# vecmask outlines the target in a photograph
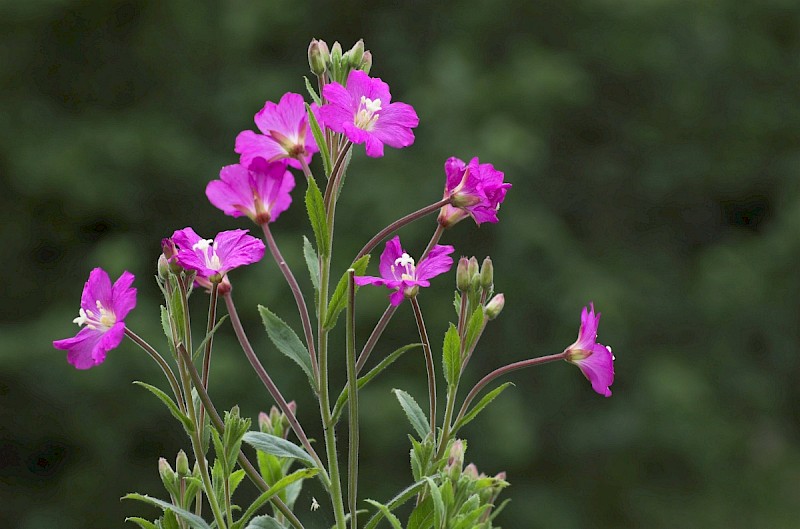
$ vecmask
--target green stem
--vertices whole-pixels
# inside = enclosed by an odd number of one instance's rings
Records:
[[[397,306],[389,304],[373,330],[358,357],[356,365],[356,373],[359,373],[368,359],[378,340],[397,309]]]
[[[452,197],[448,197],[420,209],[405,216],[389,225],[372,237],[359,252],[353,261],[355,261],[370,252],[382,241],[389,235],[404,226],[428,214],[437,210],[450,203]],[[434,241],[418,260],[420,261],[426,256],[433,244],[439,240],[441,233],[437,234]],[[443,232],[444,228],[437,224],[437,232]]]
[[[225,478],[224,487],[224,491],[226,512],[228,523],[231,524],[233,523],[231,501],[230,480],[230,476]]]
[[[435,372],[432,352],[426,328],[420,307],[416,297],[412,297],[410,301],[412,305],[421,341],[422,341],[424,354],[425,355],[429,394],[430,430],[433,439],[435,439],[436,431],[436,389]]]
[[[315,379],[318,380],[319,376],[319,369],[317,363],[317,355],[314,346],[314,339],[308,310],[301,290],[291,270],[283,257],[271,232],[268,222],[264,222],[261,226],[268,246],[272,255],[283,275],[291,290],[298,309],[309,353]]]
[[[434,460],[439,460],[444,455],[444,451],[448,442],[451,431],[451,421],[455,406],[455,402],[458,388],[457,384],[448,385],[448,393],[444,419],[442,429],[442,433],[439,442]]]
[[[211,333],[216,323],[216,313],[219,283],[212,283],[209,305],[207,328],[207,335],[204,352],[202,369],[202,385],[204,389],[208,389],[210,370],[210,364],[213,338]],[[205,427],[205,407],[201,405],[199,412],[199,423],[202,429]]]
[[[212,423],[221,437],[224,432],[224,422],[214,406],[208,394],[202,386],[200,375],[192,364],[187,364],[188,372],[198,392],[200,398],[208,412]],[[263,492],[268,490],[269,486],[260,474],[251,463],[242,450],[239,450],[238,459],[239,464],[253,483]],[[275,496],[270,500],[276,507],[290,522],[297,529],[304,529],[304,526],[280,499],[279,497]],[[180,354],[185,360],[190,358],[189,354],[183,346],[179,344],[178,350]]]
[[[186,410],[180,387],[176,378],[169,365],[165,360],[150,344],[126,327],[125,330],[125,335],[135,343],[142,349],[157,363],[168,380],[177,401],[177,403],[181,411],[185,412]]]
[[[344,162],[347,156],[347,154],[353,145],[351,141],[347,140],[344,145],[339,151],[331,173],[331,177],[326,188],[324,196],[324,202],[326,210],[330,210],[333,204],[337,201],[340,183],[342,178]]]
[[[223,295],[235,333],[248,360],[259,378],[287,418],[291,427],[303,446],[315,461],[320,470],[321,479],[325,485],[327,478],[321,461],[305,433],[283,395],[269,376],[254,351],[245,333],[232,299],[231,292]]]
[[[358,392],[355,345],[355,289],[354,278],[355,270],[351,268],[348,271],[348,300],[346,329],[346,353],[349,394],[349,447],[348,470],[348,495],[351,525],[351,529],[357,529],[357,492],[358,470],[359,437],[358,416]]]
[[[520,361],[496,369],[485,376],[471,389],[464,401],[454,423],[457,424],[464,416],[470,403],[485,386],[497,378],[513,371],[542,364],[566,358],[566,352]]]

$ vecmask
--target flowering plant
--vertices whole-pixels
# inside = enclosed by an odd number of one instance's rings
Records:
[[[449,158],[444,165],[444,197],[388,225],[363,246],[332,290],[331,262],[336,211],[354,145],[363,145],[368,157],[382,157],[385,147],[402,148],[413,144],[418,118],[412,105],[392,101],[388,84],[369,75],[373,58],[360,41],[345,54],[337,42],[330,51],[323,41],[312,40],[308,59],[318,87],[306,82],[311,102],[287,92],[277,104],[268,101],[254,118],[260,133],[244,130],[234,141],[239,163],[225,166],[205,190],[210,202],[228,216],[249,218],[263,233],[263,241],[242,229],[221,232],[209,240],[187,227],[162,240],[157,279],[165,300],[160,313],[170,352],[166,357],[123,322],[137,302],[133,275],[125,271],[113,285],[107,272],[96,267],[85,285],[76,322],[82,328],[75,337],[54,341],[54,347],[68,351],[67,360],[79,370],[98,366],[126,335],[156,362],[167,379],[170,394],[151,384],[139,383],[162,401],[188,434],[194,465],[182,450],[172,466],[162,457],[157,467],[169,499],[133,494],[125,496],[154,505],[162,511],[158,519],[128,518],[144,529],[212,529],[304,528],[294,506],[305,480],[317,479],[329,498],[312,506],[330,509],[337,529],[375,528],[381,521],[397,529],[490,529],[502,507],[497,497],[508,484],[504,471],[490,477],[478,472],[474,464],[464,465],[467,443],[458,433],[511,384],[503,382],[476,399],[496,379],[514,370],[559,360],[576,364],[598,394],[609,396],[614,374],[612,349],[596,342],[599,317],[592,306],[583,309],[578,339],[561,353],[527,359],[497,368],[478,381],[459,402],[460,383],[487,325],[503,311],[505,296],[494,291],[493,261],[461,257],[456,267],[455,320],[445,333],[442,350],[434,352],[418,299],[425,288],[452,269],[454,246],[439,244],[447,229],[469,216],[478,224],[499,222],[498,210],[511,186],[492,164]],[[411,425],[411,484],[389,500],[358,499],[359,391],[407,351],[417,348],[423,351],[428,391],[426,411],[406,390],[393,390]],[[294,402],[288,401],[252,347],[234,304],[231,272],[261,260],[268,250],[291,290],[302,324],[299,334],[264,305],[258,308],[271,342],[303,370],[318,401],[324,435],[322,456],[305,433]],[[226,319],[216,317],[221,298],[242,351],[276,405],[258,417],[257,428],[234,407],[220,415],[208,392],[214,336]],[[272,234],[272,226],[291,205],[295,170],[305,176],[305,203],[315,244],[305,238],[303,251],[313,285],[313,312]],[[366,373],[365,367],[384,330],[407,298],[415,319],[420,338],[381,359]],[[379,285],[391,290],[388,306],[359,351],[355,329],[357,287]],[[438,210],[433,236],[416,259],[401,246],[398,230]],[[197,285],[208,291],[208,317],[202,340],[196,343],[188,301]],[[344,365],[330,361],[332,331],[345,313]],[[234,495],[246,475],[260,493],[248,506],[235,506]],[[348,435],[346,465],[341,468],[336,429],[346,414]],[[346,371],[347,382],[334,401],[329,375],[336,368]],[[385,241],[376,276],[367,275],[371,253]],[[326,179],[323,192],[310,168],[316,156]],[[443,367],[444,393],[438,389],[437,363]],[[437,413],[443,396],[444,413]]]

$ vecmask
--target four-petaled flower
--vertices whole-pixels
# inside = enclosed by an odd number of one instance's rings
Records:
[[[395,237],[387,242],[380,259],[379,270],[381,277],[365,276],[356,276],[354,280],[357,285],[361,286],[369,284],[382,285],[390,289],[398,289],[390,295],[390,301],[392,305],[397,306],[401,303],[404,297],[415,297],[419,287],[427,287],[431,284],[428,280],[449,270],[453,263],[453,259],[449,256],[454,250],[453,246],[445,245],[436,245],[427,256],[418,265],[401,247],[399,237]]]
[[[356,144],[366,143],[366,154],[371,157],[381,157],[384,153],[384,144],[397,148],[407,147],[414,142],[414,133],[410,130],[420,123],[417,114],[410,105],[398,102],[391,104],[391,96],[388,85],[379,78],[372,78],[362,71],[354,70],[349,75],[345,87],[333,81],[323,87],[323,94],[328,103],[321,107],[320,115],[326,127],[338,133],[344,133],[349,140]]]
[[[318,148],[310,131],[303,96],[293,93],[285,93],[277,104],[267,101],[262,109],[253,118],[262,135],[249,130],[241,132],[237,137],[235,143],[235,152],[240,154],[240,163],[247,167],[255,157],[262,157],[271,162],[287,158],[290,165],[299,169],[301,165],[298,160],[302,158],[308,164],[313,153],[318,152]],[[313,112],[317,110],[314,103],[311,107]]]
[[[438,219],[439,223],[445,227],[450,227],[470,215],[479,226],[482,222],[498,223],[497,211],[511,185],[503,181],[504,173],[495,169],[492,164],[481,164],[476,156],[467,164],[458,158],[452,157],[445,162],[446,183],[443,198],[451,197],[451,203],[442,207]]]
[[[610,347],[601,344],[596,342],[600,313],[595,314],[593,303],[590,303],[590,309],[583,308],[581,316],[581,324],[577,340],[565,350],[565,359],[578,366],[589,381],[596,392],[606,397],[612,396],[609,387],[613,384],[614,376],[614,367],[613,363],[615,359]]]
[[[136,289],[131,287],[134,275],[125,270],[112,286],[108,273],[100,268],[95,268],[91,272],[82,292],[79,316],[72,321],[84,327],[73,337],[52,342],[55,348],[68,351],[67,356],[68,362],[78,369],[88,369],[103,362],[108,351],[117,347],[123,339],[125,328],[124,319],[136,304]]]
[[[213,239],[202,239],[190,226],[181,230],[175,231],[171,238],[178,247],[176,259],[179,264],[186,269],[197,271],[197,277],[207,279],[213,283],[220,283],[227,272],[237,267],[251,264],[260,260],[264,255],[265,247],[262,241],[247,234],[249,230],[234,230],[221,232]]]
[[[245,215],[258,224],[275,221],[281,213],[287,209],[291,203],[290,191],[296,186],[294,176],[287,170],[285,161],[267,162],[263,157],[256,157],[247,166],[240,164],[225,166],[220,170],[220,179],[212,181],[207,185],[206,194],[211,203],[227,215],[238,217]]]

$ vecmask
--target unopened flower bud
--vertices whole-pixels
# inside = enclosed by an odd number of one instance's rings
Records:
[[[464,455],[466,447],[463,441],[457,438],[451,445],[448,459],[446,469],[452,479],[457,479],[462,472],[464,459]]]
[[[169,262],[163,253],[158,257],[157,267],[158,275],[162,280],[166,280],[169,275]]]
[[[468,290],[470,282],[469,265],[469,260],[465,257],[460,257],[457,267],[456,276],[457,289],[461,292],[464,292]]]
[[[162,457],[163,458],[159,458],[158,465],[158,469],[159,475],[165,487],[170,488],[174,484],[176,477],[175,473],[170,465],[166,459]]]
[[[327,64],[330,59],[330,53],[327,44],[323,41],[315,39],[312,39],[308,49],[308,59],[311,72],[319,77],[326,72]]]
[[[485,309],[485,313],[489,320],[495,319],[500,313],[503,310],[505,301],[504,299],[504,295],[501,293],[496,295],[486,304]]]
[[[371,52],[368,50],[364,52],[361,62],[361,65],[357,68],[365,72],[363,73],[369,74],[372,65],[372,61],[373,61]]]
[[[469,259],[469,264],[468,268],[470,280],[471,281],[477,276],[479,275],[479,267],[477,259],[474,256]]]
[[[161,241],[162,252],[166,259],[170,260],[177,255],[177,248],[175,244],[171,238],[163,238]]]
[[[269,416],[264,412],[260,412],[258,416],[258,423],[260,432],[265,433],[269,433],[269,429],[271,429],[271,424]]]
[[[478,469],[474,463],[469,463],[464,469],[462,474],[474,480],[479,478],[479,474]]]
[[[333,45],[330,52],[330,60],[331,64],[337,65],[341,63],[342,55],[342,49],[340,44],[337,40]]]
[[[362,62],[363,57],[365,50],[363,39],[359,39],[351,49],[347,52],[349,56],[349,62],[350,66],[354,69],[358,69]]]
[[[493,284],[493,264],[491,258],[487,256],[484,260],[481,269],[480,273],[481,277],[481,285],[483,289],[488,290],[492,288]]]
[[[176,469],[178,476],[182,478],[190,476],[190,471],[189,467],[188,458],[186,454],[183,450],[180,450],[177,455],[176,460]]]

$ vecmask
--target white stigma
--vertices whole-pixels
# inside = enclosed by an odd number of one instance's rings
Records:
[[[72,321],[80,326],[84,325],[93,330],[99,330],[106,331],[116,323],[116,317],[113,311],[105,308],[99,300],[96,300],[96,311],[92,310],[79,309],[79,316]]]
[[[217,271],[221,268],[221,261],[216,252],[216,242],[212,239],[201,239],[192,246],[192,250],[196,251],[198,250],[203,252],[205,260],[205,264],[207,268]]]
[[[403,253],[400,257],[396,259],[391,267],[392,273],[396,276],[396,271],[397,267],[402,267],[400,279],[407,280],[413,280],[415,276],[415,260],[406,253]]]
[[[373,100],[368,98],[365,96],[361,96],[358,112],[356,113],[355,120],[355,125],[364,130],[372,130],[379,117],[378,113],[382,108],[382,104],[379,98]]]

